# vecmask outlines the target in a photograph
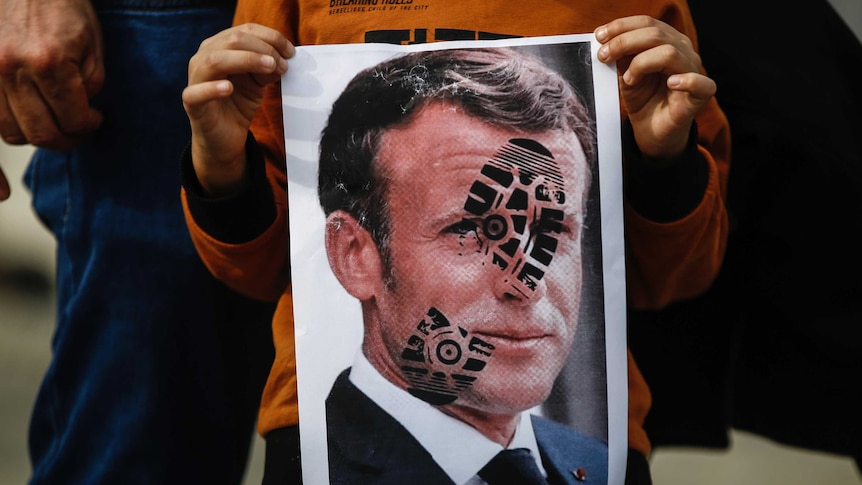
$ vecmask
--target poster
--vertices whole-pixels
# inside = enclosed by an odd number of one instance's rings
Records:
[[[619,106],[615,67],[598,62],[592,34],[536,38],[442,43],[402,46],[374,44],[299,47],[282,82],[303,474],[305,483],[482,483],[477,476],[489,481],[484,465],[504,447],[528,449],[539,473],[570,483],[623,483],[627,448],[627,398],[624,264]]]

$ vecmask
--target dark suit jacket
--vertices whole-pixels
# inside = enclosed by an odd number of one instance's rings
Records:
[[[356,485],[370,484],[379,485],[435,485],[452,484],[451,480],[427,452],[402,425],[353,385],[348,378],[349,368],[338,377],[326,401],[330,478],[331,484]],[[544,466],[549,475],[549,484],[607,484],[608,451],[606,443],[580,434],[570,428],[533,416],[534,429]],[[583,482],[576,481],[571,472],[579,468],[586,470],[587,480]]]

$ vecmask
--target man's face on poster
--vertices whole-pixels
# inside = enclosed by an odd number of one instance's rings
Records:
[[[371,362],[412,394],[435,405],[451,405],[493,413],[513,414],[544,401],[568,354],[574,337],[580,302],[582,267],[580,241],[586,166],[584,152],[573,132],[522,133],[495,127],[468,115],[452,103],[434,102],[422,108],[406,125],[393,127],[383,134],[375,161],[378,177],[385,179],[387,205],[390,222],[388,283],[374,300],[374,319],[366,317],[363,350]]]

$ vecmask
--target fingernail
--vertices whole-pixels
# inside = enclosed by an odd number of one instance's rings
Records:
[[[270,69],[275,67],[276,63],[275,59],[273,57],[269,56],[262,56],[261,59],[261,63],[263,67]]]
[[[681,78],[678,76],[672,76],[668,78],[667,82],[668,86],[673,88],[678,87],[681,83]]]
[[[598,51],[598,55],[599,59],[603,60],[607,58],[609,54],[609,48],[607,45],[603,45]]]
[[[278,68],[280,72],[286,72],[288,68],[288,63],[287,59],[281,58],[280,57],[278,64]]]
[[[600,42],[604,42],[607,36],[607,29],[603,26],[596,29],[595,33],[596,39]]]
[[[216,84],[216,89],[221,93],[226,93],[230,91],[230,82],[225,80],[221,81]]]
[[[623,75],[623,81],[627,84],[631,84],[632,80],[632,76],[629,71],[626,71]]]

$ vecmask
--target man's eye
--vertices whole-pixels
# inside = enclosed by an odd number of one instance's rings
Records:
[[[478,229],[478,224],[470,220],[466,219],[461,219],[460,221],[447,227],[444,232],[461,235],[469,234],[470,232],[477,233]]]
[[[568,232],[568,228],[563,225],[560,221],[543,219],[535,221],[531,228],[531,232],[536,233],[550,233],[559,234],[562,232]]]

